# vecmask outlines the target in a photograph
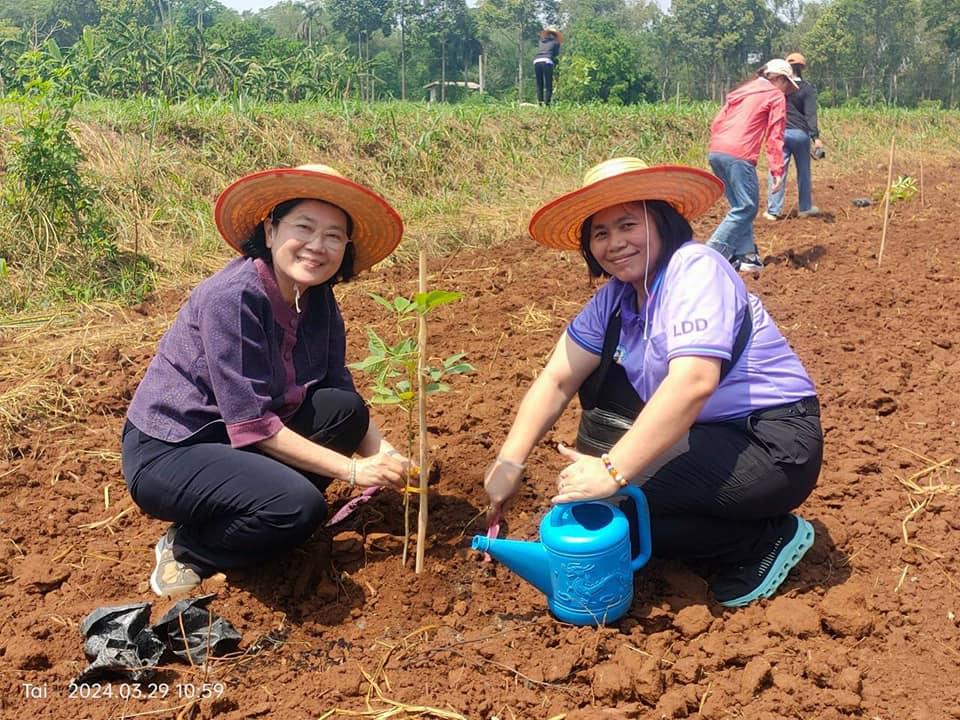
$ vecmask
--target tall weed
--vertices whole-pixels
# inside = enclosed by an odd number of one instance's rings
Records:
[[[127,295],[132,287],[126,270],[132,264],[120,255],[114,240],[115,231],[95,185],[80,169],[85,157],[69,129],[79,98],[62,83],[66,71],[61,68],[46,69],[40,65],[41,56],[31,50],[23,55],[20,70],[30,78],[23,83],[24,90],[11,96],[19,119],[11,141],[5,149],[7,173],[0,197],[0,255],[11,281],[0,287],[0,308],[8,311],[22,309],[33,303],[41,306],[64,300],[82,301]],[[138,258],[132,261],[133,277],[145,278],[146,259]]]

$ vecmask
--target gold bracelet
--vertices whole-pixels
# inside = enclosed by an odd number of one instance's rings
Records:
[[[620,487],[624,487],[627,483],[627,480],[614,465],[607,453],[603,453],[600,458],[608,474]]]
[[[350,470],[348,480],[348,486],[352,488],[356,485],[357,467],[357,459],[351,459]]]

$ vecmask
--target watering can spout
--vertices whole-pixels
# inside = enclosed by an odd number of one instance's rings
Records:
[[[480,535],[475,535],[471,544],[472,549],[488,553],[499,562],[532,584],[549,598],[553,595],[548,552],[540,542],[521,541],[505,539],[490,538]]]

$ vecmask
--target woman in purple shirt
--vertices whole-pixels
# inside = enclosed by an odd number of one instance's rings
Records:
[[[345,366],[345,332],[332,286],[381,261],[397,247],[404,231],[401,218],[382,197],[322,164],[262,171],[238,179],[221,194],[214,209],[218,230],[230,246],[242,254],[195,288],[162,340],[131,402],[122,439],[122,466],[133,501],[148,514],[173,523],[156,544],[150,587],[161,597],[189,591],[219,570],[260,563],[305,541],[328,515],[323,491],[333,479],[361,488],[402,486],[408,463],[379,433]]]
[[[707,578],[713,594],[723,606],[738,607],[773,594],[814,541],[813,526],[792,512],[814,489],[822,458],[822,434],[815,388],[799,360],[757,298],[748,293],[736,270],[718,252],[694,241],[688,220],[705,212],[724,192],[721,182],[705,171],[681,166],[648,167],[635,158],[617,158],[588,170],[581,188],[547,203],[531,218],[530,233],[543,246],[582,252],[591,276],[609,278],[563,333],[548,363],[524,397],[503,446],[484,478],[492,522],[520,487],[525,459],[578,391],[583,409],[575,450],[559,446],[570,463],[559,473],[555,503],[607,498],[628,482],[642,486],[650,506],[653,554],[685,561]]]

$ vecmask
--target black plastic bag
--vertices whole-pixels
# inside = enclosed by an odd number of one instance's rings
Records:
[[[178,601],[151,629],[162,639],[168,649],[181,659],[194,664],[201,664],[206,660],[208,649],[212,656],[222,655],[237,648],[241,635],[230,622],[208,610],[208,606],[216,594],[210,594],[196,598]]]
[[[81,623],[80,630],[85,637],[84,651],[91,664],[75,679],[75,683],[85,683],[102,676],[119,675],[136,682],[142,682],[150,678],[164,651],[164,644],[149,625],[151,603],[137,603],[127,605],[99,608],[88,614]]]

